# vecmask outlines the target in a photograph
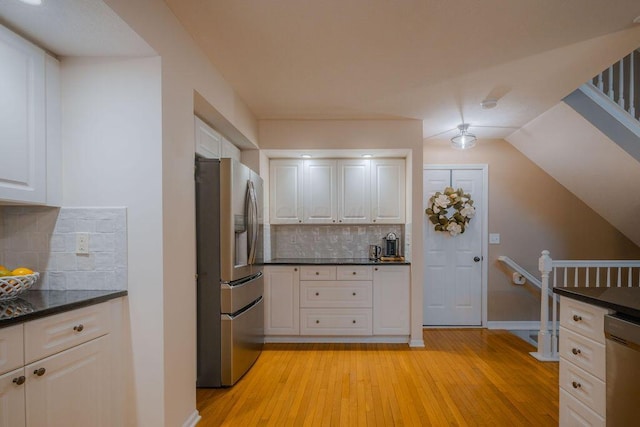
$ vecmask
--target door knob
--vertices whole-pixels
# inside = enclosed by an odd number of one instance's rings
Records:
[[[481,257],[475,256],[473,259],[474,262],[479,262],[481,259]]]

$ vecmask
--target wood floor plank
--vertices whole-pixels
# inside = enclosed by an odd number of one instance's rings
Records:
[[[558,424],[558,363],[541,363],[528,354],[534,348],[509,332],[480,329],[425,329],[424,336],[426,347],[422,349],[410,348],[404,344],[268,344],[253,368],[231,389],[197,389],[197,407],[203,419],[198,426],[390,426],[444,426],[480,426],[513,425],[554,426]]]

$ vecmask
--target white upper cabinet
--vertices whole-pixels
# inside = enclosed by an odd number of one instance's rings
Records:
[[[196,153],[206,158],[212,158],[216,159],[221,157],[221,135],[196,116],[194,116],[195,132],[195,141],[196,145],[195,149]]]
[[[3,152],[0,158],[0,200],[21,203],[59,205],[61,191],[59,121],[60,104],[59,91],[59,66],[58,61],[50,57],[41,49],[1,26],[0,27],[0,143]],[[47,189],[49,175],[52,179],[50,192]]]
[[[335,223],[337,218],[336,193],[336,160],[304,160],[303,195],[303,210],[304,216],[303,221],[307,223],[326,224]]]
[[[295,223],[318,224],[332,224],[336,223],[353,224],[401,224],[405,222],[405,178],[404,159],[378,159],[374,160],[362,159],[311,159],[307,160],[285,159],[271,159],[270,164],[270,224],[291,224]]]
[[[239,163],[241,159],[241,152],[239,148],[238,148],[232,143],[228,140],[222,136],[221,144],[220,157],[223,158],[231,158],[237,160]]]
[[[370,191],[371,187],[370,170],[370,161],[365,159],[347,159],[343,160],[338,160],[338,183],[337,187],[338,201],[337,206],[339,223],[350,223],[365,224],[371,222],[371,204]]]
[[[371,192],[372,214],[372,222],[380,224],[399,223],[404,223],[405,219],[405,163],[404,159],[375,159],[371,161]]]
[[[269,209],[270,217],[270,223],[275,224],[287,224],[302,223],[303,213],[302,205],[303,169],[303,161],[292,159],[279,159],[270,161],[270,193],[269,197],[270,205]]]

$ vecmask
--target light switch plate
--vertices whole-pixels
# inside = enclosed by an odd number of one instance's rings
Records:
[[[88,233],[77,233],[76,236],[76,254],[89,254],[89,237]]]
[[[489,244],[500,244],[500,234],[498,233],[490,233],[489,236]]]

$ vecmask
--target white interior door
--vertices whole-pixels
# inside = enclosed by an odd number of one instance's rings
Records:
[[[423,199],[423,209],[427,208],[429,198],[437,191],[443,192],[446,187],[460,188],[471,195],[477,213],[470,221],[464,233],[453,237],[447,232],[435,231],[432,224],[424,214],[424,268],[423,325],[478,326],[482,324],[482,241],[483,237],[482,226],[483,207],[483,169],[425,169],[423,177],[424,190]]]

